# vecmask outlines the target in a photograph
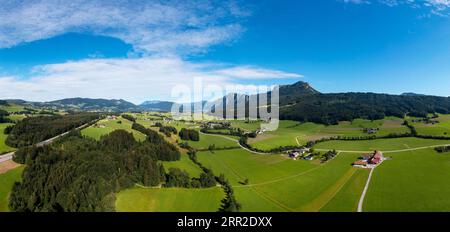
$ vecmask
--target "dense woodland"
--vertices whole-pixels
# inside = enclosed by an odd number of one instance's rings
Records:
[[[40,147],[26,147],[19,150],[16,155],[15,161],[27,165],[23,175],[22,183],[15,183],[10,199],[10,208],[15,211],[63,211],[67,212],[86,211],[114,211],[115,193],[122,189],[132,187],[135,183],[147,186],[155,186],[168,179],[173,178],[172,172],[179,172],[171,170],[167,176],[162,165],[157,160],[176,160],[180,157],[164,151],[173,149],[168,144],[157,139],[136,142],[133,135],[123,130],[116,130],[98,141],[82,137],[79,132],[72,132],[50,146]]]
[[[197,130],[182,128],[179,133],[180,138],[183,140],[199,141],[200,140],[200,136],[198,131]]]
[[[100,117],[98,114],[86,113],[79,114],[62,115],[48,116],[39,116],[26,118],[19,122],[8,131],[9,135],[5,143],[12,147],[19,147],[32,145],[41,142],[90,122]]]
[[[439,113],[446,114],[450,112],[450,98],[429,96],[410,96],[364,93],[343,93],[341,94],[316,94],[306,95],[298,99],[294,102],[281,102],[282,106],[280,110],[280,118],[305,122],[306,121],[325,124],[336,124],[340,121],[349,121],[359,118],[363,118],[372,120],[381,119],[387,116],[394,116],[402,118],[406,115],[420,117],[425,117],[430,113]]]

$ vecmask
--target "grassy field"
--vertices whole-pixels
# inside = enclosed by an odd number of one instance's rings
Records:
[[[122,191],[116,195],[116,210],[119,212],[216,212],[220,208],[221,202],[225,195],[221,187],[216,187],[205,189],[189,189],[167,188],[155,189],[136,187]]]
[[[0,106],[0,109],[4,110],[11,113],[12,112],[19,112],[24,110],[24,107],[19,105],[14,104],[10,104],[7,106]]]
[[[170,168],[178,168],[182,170],[184,170],[189,173],[190,177],[199,177],[200,175],[203,171],[195,164],[190,160],[187,154],[182,154],[180,160],[178,161],[163,161],[162,163],[167,173]]]
[[[337,199],[335,203],[331,204],[335,198],[344,195],[350,195],[357,196],[362,190],[364,184],[360,179],[358,170],[350,165],[356,158],[358,154],[340,154],[334,159],[324,164],[306,161],[295,161],[279,155],[256,155],[239,149],[226,151],[202,152],[197,153],[199,161],[205,166],[210,168],[217,174],[223,173],[230,181],[234,188],[237,199],[243,206],[243,211],[255,212],[260,211],[303,211],[312,212],[324,210],[330,211],[347,210],[352,211],[358,199],[354,196],[345,201]],[[240,184],[245,178],[249,178],[249,185]]]
[[[359,200],[364,187],[366,182],[369,175],[369,169],[358,169],[353,175],[350,179],[334,197],[320,210],[326,212],[356,212],[357,210]]]
[[[236,148],[240,146],[236,142],[219,136],[203,134],[200,134],[200,140],[198,141],[185,141],[191,146],[197,149],[208,149],[209,146],[214,144],[216,148],[232,147]],[[237,138],[233,138],[237,140],[239,139]]]
[[[395,138],[393,139],[378,139],[374,140],[352,141],[329,141],[317,144],[314,148],[319,149],[333,149],[351,151],[369,151],[378,150],[387,151],[408,149],[424,147],[445,144],[450,144],[450,141],[444,140],[437,140],[414,138]]]
[[[0,154],[2,154],[10,151],[14,151],[15,149],[10,147],[5,144],[5,139],[6,141],[7,136],[8,135],[4,134],[4,129],[8,126],[12,125],[14,124],[4,123],[0,123]]]
[[[131,129],[133,123],[123,118],[119,117],[118,119],[114,120],[109,120],[105,119],[100,121],[94,125],[91,126],[81,131],[82,135],[86,136],[91,137],[98,140],[101,136],[106,135],[110,133],[115,130],[121,129],[125,130],[129,132],[132,132],[136,140],[141,141],[145,140],[145,135],[140,132]],[[100,125],[104,126],[104,128],[101,128]],[[121,123],[117,122],[121,121]]]
[[[364,211],[395,211],[406,212],[413,211],[417,212],[440,211],[450,212],[450,171],[450,153],[439,154],[431,149],[417,151],[391,154],[393,160],[387,160],[374,171],[373,177],[364,202]]]
[[[432,120],[436,120],[440,122],[439,123],[433,124],[427,124],[423,122],[412,122],[413,118],[412,118],[408,120],[416,129],[419,135],[425,135],[442,136],[446,136],[450,137],[450,115],[439,115],[439,117]]]
[[[9,210],[8,205],[9,199],[9,195],[15,182],[19,182],[21,180],[21,176],[24,168],[24,166],[23,166],[16,168],[6,173],[0,174],[0,212],[8,212]]]
[[[278,130],[271,132],[267,132],[261,135],[259,135],[254,139],[249,139],[249,144],[254,147],[263,150],[269,150],[281,146],[291,146],[301,144],[301,145],[305,144],[309,141],[317,140],[322,138],[340,136],[368,136],[368,134],[363,132],[363,128],[379,128],[379,131],[374,135],[383,136],[393,133],[407,133],[409,129],[402,125],[403,121],[401,118],[388,117],[382,120],[377,120],[373,121],[361,119],[357,119],[352,122],[341,122],[337,125],[326,126],[313,123],[300,123],[293,121],[281,120]]]

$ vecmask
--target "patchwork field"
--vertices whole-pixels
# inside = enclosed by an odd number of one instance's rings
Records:
[[[127,131],[133,133],[134,136],[136,140],[141,141],[145,140],[145,135],[140,132],[131,129],[133,123],[123,118],[120,117],[114,120],[106,120],[108,119],[101,120],[94,125],[91,126],[81,131],[82,135],[86,136],[91,137],[98,140],[101,136],[106,135],[110,133],[115,130],[122,129]],[[121,123],[118,122],[120,121]]]
[[[6,141],[7,136],[8,135],[4,134],[4,129],[9,126],[14,124],[6,123],[0,123],[0,154],[6,153],[10,151],[14,151],[15,149],[10,147],[5,144],[5,139]]]
[[[288,146],[303,145],[310,141],[317,140],[323,138],[339,136],[349,136],[353,137],[360,136],[366,136],[370,135],[363,131],[364,128],[379,128],[379,131],[373,135],[380,136],[385,136],[392,133],[408,133],[408,128],[402,125],[403,120],[399,118],[389,117],[385,119],[372,121],[361,119],[357,119],[352,122],[341,122],[337,125],[326,126],[313,123],[300,123],[293,121],[281,120],[278,130],[262,134],[253,139],[249,139],[249,144],[254,147],[263,150],[268,150],[282,146]]]
[[[156,189],[136,187],[122,191],[116,195],[116,210],[119,212],[216,212],[220,207],[222,198],[224,200],[225,195],[221,187],[216,187],[205,189],[188,189],[168,188]]]
[[[24,110],[24,107],[19,105],[11,104],[7,105],[9,106],[0,106],[0,109],[4,110],[11,113],[14,112],[19,112]]]
[[[23,166],[16,168],[0,175],[0,212],[5,212],[9,211],[8,205],[10,193],[15,182],[19,182],[21,180],[21,176],[24,168],[24,166]]]
[[[324,164],[318,164],[307,161],[295,161],[279,155],[256,155],[239,149],[226,151],[202,152],[197,154],[199,161],[205,166],[210,168],[217,174],[223,173],[230,181],[234,187],[237,199],[243,205],[243,211],[320,211],[325,208],[329,211],[339,210],[354,211],[354,207],[358,201],[357,197],[362,191],[364,184],[357,169],[350,166],[358,155],[341,153],[334,159]],[[336,203],[331,204],[333,199],[344,195],[353,195],[345,201],[336,199]],[[244,185],[240,182],[248,178],[249,185]]]
[[[450,141],[446,140],[434,140],[430,139],[410,138],[396,138],[392,139],[379,139],[373,140],[351,141],[329,141],[317,144],[314,148],[317,149],[333,149],[347,151],[345,150],[356,151],[371,151],[375,150],[388,151],[397,150],[412,149],[431,146],[441,145],[446,144],[450,144]]]
[[[390,211],[407,212],[411,211],[416,212],[441,211],[450,212],[450,171],[450,153],[437,154],[432,148],[418,151],[389,154],[393,159],[386,161],[375,170],[364,203],[363,211]]]

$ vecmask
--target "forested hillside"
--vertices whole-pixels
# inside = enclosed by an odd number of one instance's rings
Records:
[[[289,105],[282,106],[280,110],[280,118],[301,121],[306,121],[327,124],[336,124],[340,121],[350,121],[357,118],[373,119],[380,119],[386,116],[392,116],[403,117],[407,115],[419,117],[425,117],[430,113],[441,113],[446,114],[450,112],[450,98],[445,97],[425,96],[411,96],[393,95],[369,93],[339,93],[335,94],[320,94],[306,95],[297,99],[296,102]]]

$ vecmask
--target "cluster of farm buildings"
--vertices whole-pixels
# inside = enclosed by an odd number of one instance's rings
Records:
[[[289,152],[288,155],[288,156],[294,160],[297,160],[301,158],[301,159],[306,160],[313,160],[313,158],[314,158],[312,154],[308,154],[309,151],[311,151],[307,148],[304,148],[300,149],[295,149]]]
[[[364,154],[356,161],[353,164],[354,167],[365,168],[373,168],[380,164],[384,159],[383,154],[383,153],[379,151],[375,151],[372,153],[368,154]]]

